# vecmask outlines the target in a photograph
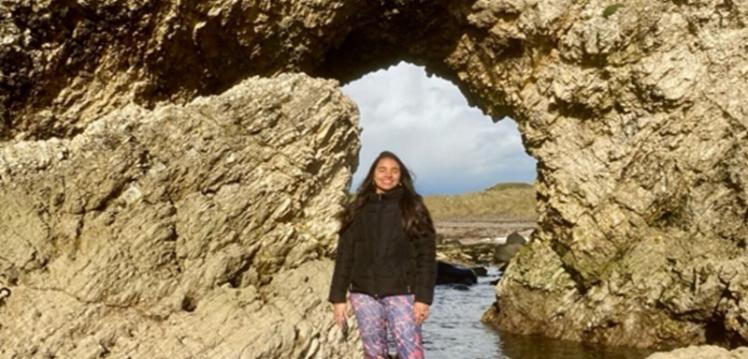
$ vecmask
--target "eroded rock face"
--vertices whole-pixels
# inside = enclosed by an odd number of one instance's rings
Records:
[[[4,146],[0,152],[0,231],[1,235],[0,282],[12,286],[13,293],[0,308],[0,357],[58,355],[82,358],[108,354],[136,357],[242,357],[246,358],[347,356],[353,344],[324,345],[342,340],[332,324],[326,300],[331,262],[326,259],[334,248],[337,214],[359,145],[356,107],[339,92],[334,81],[313,80],[304,75],[284,75],[271,79],[250,78],[219,96],[197,98],[185,106],[167,105],[148,110],[133,104],[91,123],[83,132],[69,139],[23,141]]]
[[[517,120],[527,151],[538,160],[539,227],[530,246],[520,252],[497,288],[497,304],[484,318],[506,330],[613,344],[657,346],[710,342],[736,345],[748,341],[748,257],[746,253],[748,210],[748,87],[746,58],[748,6],[743,2],[717,0],[661,2],[638,0],[622,2],[554,0],[388,1],[301,1],[141,2],[109,1],[97,2],[22,1],[2,4],[2,67],[3,135],[5,152],[20,153],[22,147],[47,146],[51,157],[78,133],[94,131],[103,114],[146,111],[127,105],[133,102],[158,110],[160,102],[186,103],[199,94],[219,93],[250,75],[297,71],[346,80],[405,58],[457,83],[471,102],[497,118],[508,114]],[[22,198],[14,213],[49,207],[65,202],[67,224],[54,228],[32,225],[41,215],[16,223],[7,221],[6,228],[42,228],[19,232],[39,247],[34,253],[19,243],[15,254],[24,270],[55,269],[48,259],[77,254],[83,246],[62,247],[54,232],[67,236],[110,219],[103,217],[77,219],[81,211],[113,211],[121,194],[126,195],[140,157],[118,158],[114,147],[103,145],[93,158],[118,159],[104,180],[95,176],[73,187],[68,180],[49,188],[67,185],[76,189],[61,200],[29,192],[66,175],[62,172],[11,176],[15,186],[5,185],[8,198]],[[161,202],[114,220],[174,216],[171,212],[199,219],[203,197],[185,199],[185,211]],[[284,265],[282,246],[257,246],[257,275],[245,275],[258,284]],[[159,226],[126,233],[134,243],[158,241],[180,243],[181,236]],[[302,222],[300,201],[296,212],[263,219],[268,231]],[[192,193],[195,183],[172,176],[152,191]],[[216,237],[217,244],[240,229],[215,222],[220,216],[204,218],[206,223],[188,230],[214,227],[227,236]],[[104,293],[95,292],[81,298],[126,300],[131,294],[115,286]],[[250,195],[280,211],[288,196]],[[317,182],[320,188],[300,187],[297,193],[343,187],[327,177]],[[278,130],[258,128],[257,136],[284,141]],[[205,288],[218,283],[221,275],[205,274],[197,282]],[[339,146],[331,152],[352,159],[353,147]],[[244,187],[228,185],[213,196],[228,195]],[[124,264],[107,246],[102,255]],[[145,252],[137,255],[160,259],[159,252]],[[103,238],[115,235],[101,223]],[[331,238],[333,225],[319,232]],[[46,142],[19,142],[55,137]],[[198,272],[212,273],[206,263]],[[217,151],[205,158],[222,158]],[[128,134],[123,127],[110,132]],[[294,122],[306,126],[307,117]]]
[[[0,65],[3,71],[0,81],[0,103],[4,105],[0,114],[0,140],[68,137],[83,130],[91,122],[110,112],[133,102],[149,108],[160,102],[186,102],[198,95],[220,93],[254,73],[266,75],[310,69],[322,60],[327,48],[339,41],[345,29],[370,7],[367,1],[198,1],[173,1],[107,0],[101,1],[19,0],[0,4],[0,36],[3,42],[0,52]]]
[[[504,71],[486,77],[486,97],[491,86],[512,89],[505,96],[515,109],[528,151],[538,159],[539,226],[532,245],[510,266],[497,289],[497,303],[484,318],[502,328],[523,333],[539,333],[567,339],[642,346],[662,346],[707,342],[740,345],[748,340],[744,294],[748,207],[748,163],[747,142],[748,106],[735,100],[748,94],[744,59],[740,47],[748,37],[745,25],[748,9],[743,5],[728,6],[719,2],[702,2],[688,6],[664,3],[627,2],[612,13],[606,2],[591,2],[581,5],[561,1],[543,3],[546,12],[517,4],[516,20],[493,26],[531,41],[525,44],[525,56],[517,57],[510,83],[501,79]],[[532,47],[533,39],[545,38],[550,48]]]

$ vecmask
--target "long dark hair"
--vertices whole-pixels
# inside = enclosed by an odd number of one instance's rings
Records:
[[[403,195],[400,200],[400,206],[402,214],[402,224],[408,237],[412,239],[431,234],[435,232],[432,219],[424,203],[422,198],[415,190],[410,172],[400,159],[394,153],[387,151],[382,151],[371,165],[367,175],[359,186],[354,199],[350,202],[342,216],[341,234],[351,225],[364,206],[369,195],[376,192],[376,187],[373,180],[376,167],[380,160],[384,158],[388,158],[397,162],[400,168],[400,185],[403,189]]]

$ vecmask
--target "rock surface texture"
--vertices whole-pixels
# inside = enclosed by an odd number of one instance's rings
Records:
[[[297,113],[275,103],[335,104],[329,85],[290,86],[279,92],[241,81],[251,76],[296,72],[346,81],[404,59],[457,83],[470,102],[497,119],[507,115],[517,120],[527,151],[538,160],[538,225],[531,244],[518,253],[497,288],[497,302],[483,318],[505,330],[600,343],[663,347],[701,343],[736,345],[748,343],[748,101],[748,3],[724,0],[668,1],[476,0],[286,1],[232,0],[207,2],[112,0],[95,1],[20,0],[0,3],[0,104],[0,137],[2,141],[2,237],[1,279],[14,291],[0,311],[5,353],[39,353],[56,343],[70,351],[109,348],[113,337],[143,353],[157,353],[155,348],[204,348],[195,355],[215,354],[239,341],[251,349],[256,333],[235,334],[247,317],[236,319],[217,302],[286,315],[271,292],[284,272],[291,277],[308,265],[323,270],[334,241],[335,224],[329,218],[338,208],[357,150],[352,108]],[[309,302],[311,330],[294,332],[299,344],[258,339],[259,353],[322,353],[327,334],[320,321],[325,304]],[[215,333],[228,320],[231,334],[222,342],[198,344],[197,333]],[[299,320],[278,320],[276,328],[290,333]],[[247,91],[251,97],[232,97],[232,91]],[[288,84],[304,80],[285,78],[273,81]],[[60,308],[55,318],[47,316],[51,308]],[[198,97],[228,91],[217,98]],[[266,97],[266,106],[251,102]]]
[[[329,346],[342,340],[332,323],[326,301],[331,262],[326,259],[334,248],[335,216],[343,197],[358,144],[356,107],[337,90],[335,82],[288,74],[271,79],[250,78],[219,96],[197,98],[186,105],[163,105],[150,110],[132,104],[90,123],[84,131],[69,139],[22,141],[5,145],[0,152],[0,246],[0,281],[13,289],[0,308],[0,357],[59,357],[82,358],[105,356],[143,358],[210,358],[347,357],[355,341]]]

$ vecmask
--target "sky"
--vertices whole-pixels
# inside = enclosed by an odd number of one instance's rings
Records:
[[[423,67],[402,62],[389,68],[370,73],[342,88],[343,92],[359,105],[362,147],[359,156],[359,166],[353,177],[352,192],[358,187],[376,156],[383,150],[393,151],[410,170],[414,177],[416,189],[421,195],[452,194],[480,191],[500,182],[519,182],[532,183],[536,178],[535,160],[525,152],[516,124],[511,118],[505,118],[495,123],[478,108],[469,106],[465,97],[455,85],[436,76],[428,77]]]

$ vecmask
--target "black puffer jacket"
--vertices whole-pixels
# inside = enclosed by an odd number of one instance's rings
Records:
[[[364,207],[351,224],[339,238],[335,267],[330,290],[329,301],[335,303],[346,302],[346,291],[365,293],[377,297],[400,294],[415,294],[415,301],[432,304],[436,274],[435,245],[434,232],[427,236],[409,239],[402,225],[402,214],[399,203],[404,191],[401,187],[379,195],[375,194],[370,195]]]

